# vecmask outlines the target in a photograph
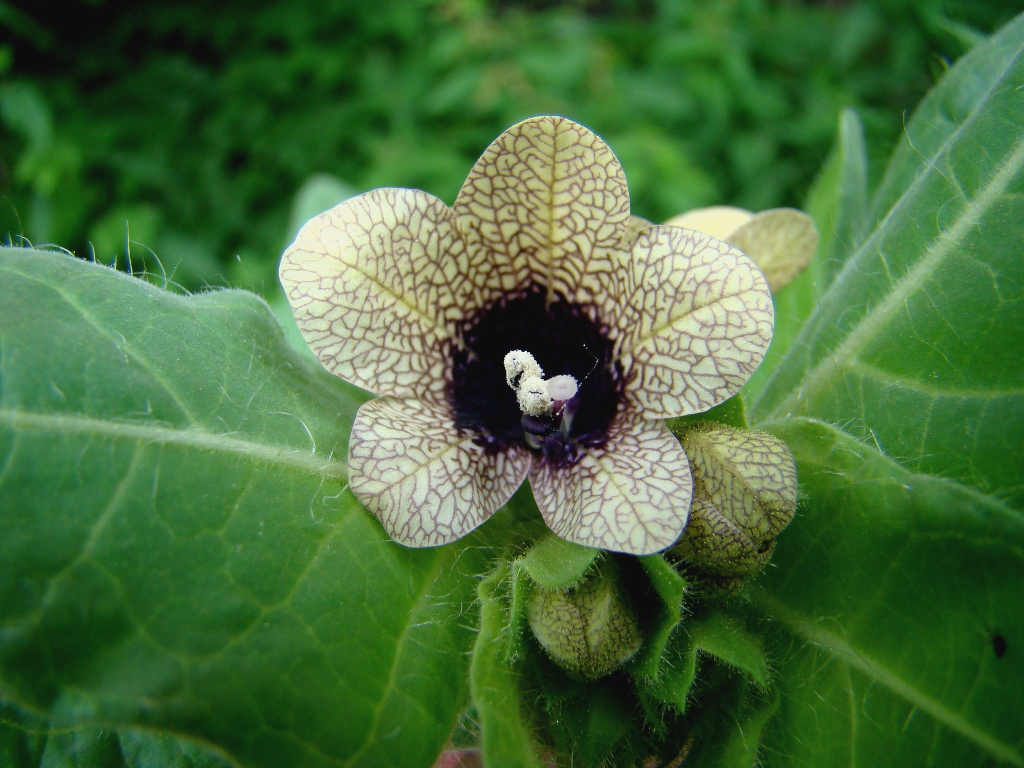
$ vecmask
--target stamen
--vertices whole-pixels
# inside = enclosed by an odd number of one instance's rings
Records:
[[[524,414],[537,417],[549,415],[552,411],[553,401],[548,391],[547,384],[543,379],[537,376],[530,376],[521,380],[517,395],[519,405]]]
[[[566,403],[576,395],[579,389],[578,381],[572,376],[567,374],[557,375],[546,380],[543,377],[543,371],[532,354],[524,350],[512,350],[503,357],[507,383],[517,394],[517,399],[520,409],[526,416],[539,417],[559,416]]]
[[[512,350],[505,355],[504,364],[507,385],[514,390],[518,390],[524,378],[536,377],[543,379],[543,371],[532,354],[524,350]]]

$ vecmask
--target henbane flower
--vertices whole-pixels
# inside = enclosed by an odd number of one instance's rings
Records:
[[[310,219],[283,256],[279,274],[303,336],[327,370],[380,396],[360,407],[350,436],[349,487],[398,543],[416,547],[439,545],[461,538],[493,515],[527,478],[545,522],[559,537],[593,547],[644,555],[670,546],[684,530],[691,501],[692,482],[685,452],[662,420],[705,410],[735,394],[762,360],[773,331],[773,302],[763,273],[738,249],[698,231],[651,225],[631,216],[625,176],[611,149],[588,129],[562,117],[527,119],[501,134],[475,163],[451,208],[424,191],[394,188],[375,189]]]

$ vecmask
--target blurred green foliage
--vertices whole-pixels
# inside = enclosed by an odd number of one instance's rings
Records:
[[[61,244],[83,255],[126,265],[129,250],[135,270],[161,271],[188,288],[229,284],[271,293],[276,262],[300,215],[373,186],[402,185],[423,188],[450,202],[475,156],[507,125],[535,113],[565,113],[605,136],[622,160],[631,184],[634,212],[658,221],[692,206],[726,202],[756,209],[799,202],[831,145],[840,108],[854,106],[863,119],[875,162],[887,155],[905,116],[950,60],[1012,15],[1016,4],[939,0],[905,3],[625,0],[513,3],[487,0],[185,3],[153,2],[124,7],[107,0],[78,3],[40,1],[0,5],[0,236]]]

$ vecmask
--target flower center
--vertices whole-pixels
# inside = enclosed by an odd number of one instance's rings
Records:
[[[452,362],[449,396],[456,427],[476,433],[475,441],[489,452],[499,452],[514,444],[524,444],[558,467],[576,463],[586,448],[603,445],[623,391],[622,368],[613,357],[613,346],[604,329],[591,319],[586,308],[569,302],[559,295],[547,305],[543,288],[536,287],[502,298],[466,320],[450,350]]]
[[[519,406],[524,415],[538,418],[557,417],[566,411],[566,405],[575,397],[579,390],[579,383],[573,376],[566,374],[555,376],[547,380],[543,379],[543,371],[532,354],[524,350],[512,350],[504,357],[504,364],[507,384],[516,393]]]

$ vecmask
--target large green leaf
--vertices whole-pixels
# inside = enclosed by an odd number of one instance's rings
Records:
[[[841,270],[752,410],[753,422],[804,414],[842,425],[912,470],[945,476],[1020,505],[1024,502],[1024,462],[1020,449],[1024,430],[1024,357],[1019,351],[1020,329],[1024,327],[1024,263],[1019,246],[1024,239],[1024,103],[1019,86],[1024,80],[1024,17],[1020,17],[960,61],[924,101],[911,121],[875,201],[874,228]]]
[[[472,578],[483,569],[484,547],[407,550],[391,543],[346,488],[347,432],[363,395],[323,372],[307,357],[290,350],[266,305],[254,295],[229,290],[182,298],[104,267],[48,252],[5,248],[0,255],[0,458],[0,506],[3,518],[0,559],[0,696],[57,729],[138,727],[193,737],[244,765],[429,765],[442,747],[464,699],[473,620],[462,615],[474,601]]]
[[[775,330],[766,358],[742,390],[748,401],[754,399],[763,389],[840,269],[861,239],[867,203],[867,159],[862,127],[859,119],[853,111],[845,109],[840,118],[835,147],[809,194],[806,207],[819,232],[817,252],[808,267],[775,295]]]
[[[22,711],[13,711],[11,707],[0,704],[0,764],[6,768],[226,768],[231,764],[215,748],[176,735],[140,729],[105,729],[90,728],[51,731],[45,721],[41,722]]]
[[[774,682],[780,687],[778,714],[771,723],[762,756],[765,766],[786,766],[969,765],[1024,764],[1024,686],[1024,615],[1020,603],[1020,578],[1024,570],[1024,516],[1000,501],[950,480],[914,473],[832,426],[810,419],[793,419],[768,426],[792,448],[806,500],[796,521],[779,539],[773,562],[754,593],[754,605],[767,616]]]
[[[509,575],[509,567],[503,564],[479,584],[478,588],[481,605],[480,629],[474,645],[470,676],[473,702],[479,715],[482,751],[487,765],[532,767],[540,765],[528,717],[524,712],[520,699],[520,678],[518,672],[508,663],[505,652],[508,642],[503,633],[507,632],[509,620],[502,593]]]
[[[1017,593],[1024,566],[1024,459],[1024,359],[1016,349],[1024,319],[1024,194],[1024,99],[1024,16],[963,58],[924,101],[910,123],[871,208],[870,231],[849,259],[832,259],[839,270],[751,411],[753,422],[787,440],[797,462],[802,498],[798,516],[779,540],[772,564],[753,593],[754,605],[765,615],[779,709],[768,728],[760,758],[766,766],[1024,765],[1023,690],[1009,681],[1024,679],[1024,656],[1013,651],[1024,641],[1024,616]]]

